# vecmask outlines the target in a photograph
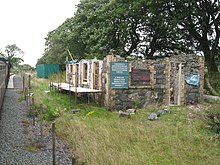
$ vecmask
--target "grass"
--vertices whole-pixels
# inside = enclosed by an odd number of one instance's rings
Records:
[[[104,116],[97,115],[95,114],[85,118],[82,114],[72,115],[65,115],[56,120],[57,130],[59,137],[66,141],[74,150],[80,161],[83,161],[89,164],[168,164],[220,164],[219,143],[213,142],[210,138],[212,137],[211,133],[201,128],[202,123],[198,120],[187,120],[186,110],[173,110],[172,114],[161,117],[158,121],[147,121],[148,109],[140,111],[130,119],[119,118],[116,114],[108,112],[103,112]]]
[[[81,111],[73,115],[70,110],[74,105],[69,106],[69,99],[68,94],[52,92],[48,94],[44,94],[44,90],[48,90],[47,81],[42,81],[42,84],[38,82],[35,92],[37,97],[38,104],[43,103],[48,107],[45,111],[45,119],[55,120],[56,124],[56,134],[61,139],[73,150],[73,154],[77,159],[78,162],[85,163],[89,165],[100,164],[132,165],[159,164],[179,164],[177,165],[186,164],[211,165],[220,164],[220,150],[219,135],[209,129],[209,119],[206,117],[208,112],[213,110],[218,111],[220,107],[218,103],[211,103],[212,107],[207,110],[202,109],[201,111],[192,110],[186,107],[172,107],[172,114],[165,114],[155,121],[150,121],[146,119],[151,112],[158,110],[158,107],[151,106],[140,110],[129,119],[121,117],[115,112],[108,112],[105,109],[94,104],[87,104],[82,99],[77,106]],[[207,103],[200,106],[209,107],[210,103]],[[47,116],[53,116],[52,118]]]

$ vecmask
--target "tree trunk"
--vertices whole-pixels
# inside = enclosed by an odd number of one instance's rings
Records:
[[[214,56],[212,52],[205,51],[207,52],[204,52],[205,58],[205,62],[207,66],[208,70],[208,72],[211,72],[209,73],[214,72],[218,72],[218,68],[215,61],[215,54]]]
[[[215,59],[214,58],[210,58],[210,59],[205,60],[207,65],[208,71],[208,72],[212,73],[210,72],[218,72],[218,70],[217,66],[215,62]]]
[[[207,84],[207,86],[209,90],[211,93],[212,94],[218,96],[219,95],[217,91],[213,88],[210,82],[209,77],[206,77],[205,80]]]

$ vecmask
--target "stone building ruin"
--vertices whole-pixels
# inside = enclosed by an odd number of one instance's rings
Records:
[[[83,87],[93,89],[98,89],[101,91],[95,94],[102,98],[103,103],[108,110],[123,110],[131,108],[142,108],[154,104],[169,106],[172,105],[184,105],[194,103],[199,103],[203,98],[204,70],[204,61],[203,57],[195,55],[180,55],[162,59],[152,60],[138,60],[128,61],[120,57],[109,55],[103,60],[82,60],[71,64],[67,64],[67,81],[78,87]]]

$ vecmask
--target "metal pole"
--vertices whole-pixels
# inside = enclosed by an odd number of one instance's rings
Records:
[[[30,90],[31,82],[31,75],[28,75],[28,87]]]
[[[26,101],[27,98],[26,97],[27,93],[26,95],[27,92],[25,87],[24,90],[24,100]]]
[[[69,82],[69,110],[71,106],[71,93],[70,80],[70,73],[68,74]]]
[[[53,165],[55,165],[55,123],[52,123],[52,153],[53,161]]]
[[[75,109],[77,109],[77,85],[78,87],[77,80],[78,79],[77,75],[78,77],[77,72],[77,65],[76,63],[75,70]]]
[[[42,104],[40,104],[40,129],[41,139],[42,142],[43,138],[43,116],[42,112],[43,110],[42,111],[42,107],[43,109]]]
[[[23,93],[25,89],[25,78],[23,74],[22,78],[23,80],[22,89],[23,87]]]
[[[88,91],[87,95],[88,99],[87,97],[87,104],[91,103],[90,102],[90,93]]]
[[[61,73],[59,71],[58,76],[58,82],[59,86],[58,84],[59,89],[58,87],[58,93],[60,97],[61,89],[61,77],[60,79]]]
[[[28,87],[27,90],[27,100],[26,100],[27,102],[27,106],[29,106],[29,101],[30,95]]]
[[[72,157],[72,165],[76,165],[76,161],[75,157]]]
[[[33,122],[33,126],[35,126],[35,119],[34,106],[34,98],[32,96],[32,112]]]

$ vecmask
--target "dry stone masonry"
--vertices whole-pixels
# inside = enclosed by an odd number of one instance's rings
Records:
[[[182,105],[192,103],[196,103],[200,102],[203,96],[203,90],[204,62],[203,57],[198,56],[194,55],[182,55],[174,56],[169,58],[153,60],[143,60],[127,61],[119,57],[108,55],[104,61],[106,73],[104,75],[104,82],[103,87],[105,98],[105,104],[108,110],[125,110],[131,108],[140,108],[145,107],[151,104],[156,104],[169,106],[170,104],[177,105]],[[122,75],[119,74],[114,77],[116,77],[113,81],[111,66],[120,64],[121,63],[127,63],[128,68],[127,72]],[[118,72],[120,72],[120,68],[118,68]]]
[[[188,55],[178,55],[167,58],[152,60],[136,60],[128,61],[120,57],[112,55],[108,55],[104,60],[87,60],[75,61],[67,64],[67,82],[71,83],[74,86],[99,90],[100,92],[95,94],[95,98],[101,100],[108,110],[124,110],[132,108],[141,108],[153,104],[163,105],[167,106],[174,105],[182,105],[196,103],[200,102],[203,98],[204,66],[204,61],[203,57],[192,54]]]

